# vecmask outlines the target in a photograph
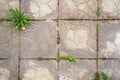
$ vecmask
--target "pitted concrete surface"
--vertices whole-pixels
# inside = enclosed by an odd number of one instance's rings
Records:
[[[120,80],[120,73],[119,69],[120,65],[120,0],[0,0],[0,18],[4,18],[4,22],[0,22],[0,80],[89,80],[95,75],[97,71],[102,71],[102,70],[106,71],[112,80]],[[11,23],[5,19],[10,15],[8,10],[12,8],[17,8],[26,15],[30,16],[33,20],[32,25],[31,23],[25,31],[18,30],[13,29],[15,28],[7,29],[6,26]],[[75,64],[66,60],[64,61],[58,62],[54,59],[61,56],[66,56],[69,55],[74,56],[77,61]],[[100,16],[97,16],[96,13],[100,14]]]

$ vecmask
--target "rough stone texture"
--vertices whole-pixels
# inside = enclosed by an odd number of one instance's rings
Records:
[[[99,2],[99,6],[101,15],[100,18],[110,18],[108,17],[113,18],[120,18],[120,0],[98,0]]]
[[[120,58],[120,21],[118,20],[110,21],[110,17],[111,18],[120,18],[120,0],[7,0],[0,0],[0,18],[3,17],[5,22],[0,22],[0,80],[18,80],[19,77],[22,80],[88,80],[96,74],[97,67],[99,71],[105,70],[111,78],[111,80],[120,80],[120,60],[116,59],[113,60],[113,58]],[[10,22],[5,20],[10,14],[8,9],[14,8],[18,8],[21,6],[22,13],[23,12],[31,17],[35,20],[32,24],[28,25],[28,29],[24,31],[21,30],[19,35],[19,30],[15,30],[15,28],[7,29],[6,27]],[[60,53],[60,56],[64,56],[69,55],[73,56],[76,58],[80,58],[76,63],[67,61],[62,61],[58,63],[51,58],[57,58],[57,53]],[[96,25],[97,21],[91,19],[97,19],[96,13],[97,9],[97,5],[100,8],[100,14],[99,18],[102,18],[98,21],[99,25],[98,32],[98,36],[97,33]],[[96,63],[97,51],[97,47],[98,47],[98,57],[101,59],[98,59],[98,68]],[[60,45],[57,41],[58,36],[57,31],[59,31],[60,35]],[[109,20],[100,20],[104,18],[108,18]],[[103,60],[103,58],[111,58],[108,60]],[[97,42],[96,35],[98,39],[98,46],[97,46]],[[42,60],[36,60],[41,57]],[[79,19],[86,19],[84,20],[77,20]],[[58,1],[60,2],[58,7]],[[98,1],[99,5],[96,4]],[[22,2],[20,6],[20,1]],[[44,21],[41,19],[45,19]]]
[[[94,77],[94,75],[96,71],[96,61],[92,60],[91,61],[87,60],[77,60],[77,62],[75,63],[68,62],[66,61],[60,62],[59,67],[60,65],[58,75],[59,76],[59,80],[89,80],[93,75]]]
[[[72,55],[76,57],[82,57],[86,58],[91,57],[95,57],[96,55],[96,23],[92,21],[60,21],[60,36],[61,40],[60,47],[60,55]]]
[[[49,61],[42,61],[28,60],[22,60],[21,63],[21,69],[20,67],[21,71],[21,79],[24,80],[35,80],[33,79],[38,80],[57,80],[57,65],[56,61],[51,61],[53,60]]]
[[[32,18],[39,19],[46,19],[53,18],[57,18],[58,11],[57,13],[58,9],[57,11],[58,7],[58,0],[22,0],[22,11],[26,14],[32,17]]]
[[[86,19],[84,18],[91,19],[96,18],[97,3],[97,0],[58,0],[60,1],[59,5],[60,3],[60,8],[59,6],[60,10],[59,8],[60,18],[69,18],[82,19]]]
[[[18,64],[17,60],[13,59],[11,60],[12,59],[8,60],[0,60],[0,80],[18,80]]]
[[[114,58],[119,58],[120,56],[120,25],[119,21],[100,21],[99,24],[99,57]]]
[[[0,0],[0,17],[5,18],[9,16],[10,15],[9,10],[10,9],[14,8],[12,9],[18,8],[19,10],[19,0]]]
[[[110,76],[111,80],[120,80],[120,61],[118,60],[107,60],[103,61],[105,60],[100,60],[99,63],[99,71],[101,72],[103,70]]]
[[[56,24],[57,26],[56,22],[52,21],[37,21],[32,24],[28,26],[30,27],[25,31],[21,32],[21,56],[23,58],[33,58],[42,57],[49,58],[56,57],[57,53],[57,42],[56,35],[57,37],[56,26],[57,28]]]
[[[9,22],[3,21],[5,22],[0,23],[0,58],[14,58],[18,56],[19,50],[19,31],[18,31],[14,29],[7,29],[6,26],[9,25]]]

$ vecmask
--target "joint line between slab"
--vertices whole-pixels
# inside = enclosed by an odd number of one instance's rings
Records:
[[[20,28],[19,31],[19,47],[18,60],[18,80],[20,80],[20,71],[21,73],[20,68],[20,52],[21,54],[20,50],[20,46],[21,48],[20,43]],[[21,0],[19,0],[19,7],[21,13]]]
[[[59,27],[59,0],[58,1],[58,9],[57,22],[57,44],[58,52],[57,57],[61,56],[60,55],[60,52],[59,48],[60,40]],[[59,62],[57,62],[57,74],[59,71]],[[56,74],[57,76],[57,80],[59,80],[59,76],[60,75]]]

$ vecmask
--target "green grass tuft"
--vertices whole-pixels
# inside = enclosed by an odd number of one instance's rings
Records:
[[[17,29],[23,29],[24,30],[28,27],[26,26],[32,22],[30,17],[25,15],[23,14],[25,13],[23,13],[16,8],[17,9],[10,9],[9,11],[11,15],[11,16],[6,19],[13,22],[11,24],[7,26],[8,28],[15,27]]]

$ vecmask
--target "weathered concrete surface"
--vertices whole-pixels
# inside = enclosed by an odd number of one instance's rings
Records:
[[[120,70],[119,72],[120,68],[120,61],[118,60],[100,60],[99,63],[99,71],[101,72],[103,70],[110,76],[111,80],[120,80]]]
[[[120,18],[120,0],[98,0],[99,2],[99,6],[101,15],[100,18],[110,18],[108,17],[113,18]]]
[[[0,80],[18,80],[18,60],[16,59],[11,59],[7,60],[0,60]]]
[[[7,27],[5,26],[9,25],[9,22],[3,21],[5,22],[0,23],[0,58],[15,58],[16,57],[17,58],[19,51],[19,31],[12,28],[13,29],[7,29]]]
[[[93,76],[94,76],[95,71],[96,73],[96,61],[92,60],[77,60],[77,62],[76,63],[72,63],[67,61],[60,62],[59,67],[60,65],[58,75],[59,76],[59,80],[88,80]]]
[[[61,40],[60,47],[60,55],[72,55],[76,57],[82,57],[86,58],[91,57],[96,57],[96,23],[92,21],[60,21],[60,36]]]
[[[53,18],[57,18],[58,10],[58,0],[22,0],[22,10],[25,14],[30,16],[35,19],[46,19]]]
[[[33,79],[38,80],[57,80],[57,63],[56,62],[51,60],[52,61],[42,61],[28,60],[22,60],[21,63],[21,69],[20,67],[21,71],[20,69],[21,73],[21,79],[24,80],[35,80]]]
[[[45,21],[37,21],[33,23],[34,24],[29,25],[28,29],[25,31],[21,32],[21,41],[20,39],[21,45],[21,57],[24,58],[35,58],[42,57],[49,58],[56,57],[57,53],[57,38],[56,40],[57,33],[56,29],[57,25],[56,22],[52,21],[51,22],[47,21],[49,22]]]
[[[1,17],[4,18],[8,17],[10,15],[9,10],[10,9],[15,8],[13,9],[18,8],[19,10],[19,0],[0,0],[0,19]]]
[[[96,18],[97,3],[97,0],[58,0],[60,1],[59,5],[60,4],[59,10],[60,16],[60,18],[67,18],[82,19],[86,19],[84,18],[91,19]]]
[[[116,80],[120,80],[120,73],[119,69],[120,65],[120,61],[116,59],[112,60],[112,58],[120,58],[120,21],[118,20],[110,21],[110,18],[116,18],[114,19],[120,18],[120,1],[118,0],[59,0],[59,6],[58,4],[58,0],[21,0],[21,5],[20,4],[20,0],[0,0],[0,17],[7,18],[10,14],[8,9],[15,8],[19,8],[21,6],[21,11],[28,15],[34,19],[33,23],[29,25],[25,31],[20,31],[19,35],[19,30],[15,30],[15,28],[7,29],[6,27],[9,23],[9,21],[0,23],[0,80],[18,80],[19,76],[21,80],[77,80],[88,80],[93,77],[97,69],[97,65],[95,60],[97,56],[97,46],[98,48],[98,58],[101,58],[101,60],[98,59],[98,71],[105,70],[109,74],[112,79]],[[67,61],[61,61],[59,64],[51,58],[56,58],[58,54],[56,53],[60,53],[60,56],[72,55],[76,58],[81,58],[81,61],[77,59],[77,63],[71,63]],[[96,15],[97,7],[97,1],[99,1],[100,15],[99,18],[108,18],[109,20],[102,21],[98,21],[99,25],[98,32],[98,36],[97,33],[96,25],[97,21],[91,19],[97,19]],[[60,44],[57,44],[57,38],[58,36],[57,31],[59,31],[60,37]],[[41,57],[50,60],[35,60]],[[107,58],[111,58],[111,60],[102,60],[103,57]],[[85,20],[77,20],[79,19],[87,19]],[[7,57],[9,59],[3,59]],[[98,39],[98,43],[97,41],[96,37]],[[89,58],[94,58],[92,60]],[[82,58],[86,58],[87,59],[82,59]]]
[[[119,21],[100,21],[99,24],[99,57],[114,58],[119,58],[120,56],[120,25]]]

